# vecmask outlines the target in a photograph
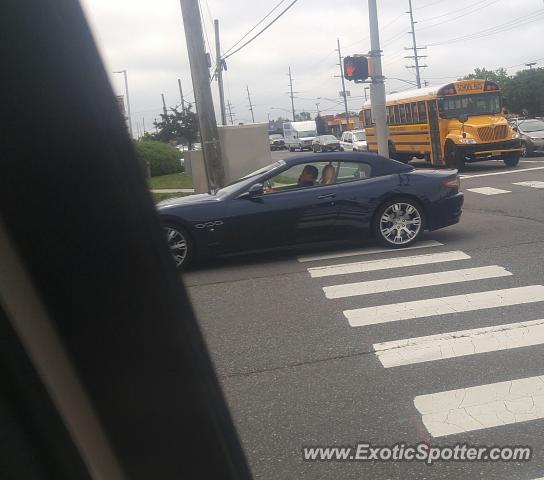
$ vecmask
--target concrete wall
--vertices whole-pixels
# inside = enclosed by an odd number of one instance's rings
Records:
[[[236,126],[218,126],[226,178],[226,182],[228,183],[257,169],[272,163],[268,133],[268,123],[253,124]]]
[[[185,171],[192,176],[193,186],[195,193],[208,193],[208,182],[203,157],[203,152],[200,150],[193,150],[184,152],[185,167]]]
[[[268,123],[234,126],[218,126],[219,136],[227,184],[255,170],[272,163],[268,133]],[[185,152],[185,166],[187,173],[192,175],[195,193],[203,193],[208,191],[206,171],[204,166],[203,155],[202,151]]]

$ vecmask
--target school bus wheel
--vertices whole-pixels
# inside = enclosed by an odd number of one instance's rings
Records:
[[[447,168],[456,169],[460,171],[464,169],[465,165],[465,158],[460,150],[451,140],[447,140],[444,147],[444,157]]]
[[[516,152],[512,153],[507,153],[503,155],[503,160],[506,166],[510,168],[517,166],[519,162],[520,158],[520,153]]]

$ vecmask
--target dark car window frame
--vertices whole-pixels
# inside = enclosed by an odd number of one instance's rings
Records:
[[[343,161],[341,159],[337,168],[336,176],[336,180],[335,185],[342,185],[359,181],[365,181],[370,179],[379,177],[379,175],[373,175],[374,168],[370,163],[362,161],[352,160],[347,160]],[[367,165],[370,170],[370,176],[365,178],[355,178],[351,180],[342,181],[338,182],[338,175],[340,172],[341,165],[342,163],[362,164]]]
[[[239,199],[243,199],[251,186],[255,184],[262,183],[298,165],[306,164],[311,165],[317,163],[323,163],[325,160],[319,160],[311,161],[305,160],[292,164],[286,165],[280,170],[269,171],[269,172],[253,182],[231,196],[231,198]],[[258,195],[257,198],[268,197],[280,194],[300,191],[322,187],[328,187],[335,186],[336,182],[332,184],[323,185],[319,184],[305,187],[294,188],[282,191],[272,192],[266,194]],[[331,164],[340,162],[338,159],[329,161]]]

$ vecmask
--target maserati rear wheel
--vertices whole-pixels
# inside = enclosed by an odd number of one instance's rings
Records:
[[[392,248],[401,248],[406,247],[417,241],[423,232],[425,219],[423,209],[417,201],[409,198],[399,198],[387,202],[380,207],[375,217],[373,226],[374,234],[381,243]]]

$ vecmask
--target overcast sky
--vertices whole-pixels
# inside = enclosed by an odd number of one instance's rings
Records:
[[[369,49],[367,0],[299,0],[288,12],[255,41],[227,60],[228,70],[225,75],[225,96],[232,104],[236,122],[251,122],[246,91],[248,84],[254,105],[256,121],[266,122],[268,117],[289,116],[288,67],[292,68],[296,111],[308,111],[315,115],[317,101],[323,114],[343,112],[339,72],[336,39],[340,38],[342,54],[367,53]],[[430,46],[419,53],[427,55],[421,77],[431,84],[440,84],[471,72],[476,67],[509,67],[509,74],[523,68],[525,63],[539,59],[538,66],[543,66],[544,0],[413,0],[418,46]],[[180,103],[177,79],[181,77],[185,95],[193,102],[192,86],[180,6],[178,0],[81,0],[108,71],[127,69],[134,130],[137,122],[141,129],[144,117],[147,130],[162,110],[160,93],[165,93],[167,106],[174,106]],[[410,46],[408,0],[378,0],[381,45],[384,52],[383,63],[387,92],[410,88],[409,84],[392,78],[414,81],[415,76],[404,48]],[[220,20],[222,50],[226,51],[277,4],[279,0],[201,0],[203,19],[214,58],[213,18]],[[346,82],[351,95],[348,108],[359,112],[363,99],[363,85]],[[121,75],[111,74],[112,85],[117,94],[125,93]],[[215,81],[212,86],[218,116],[217,85]],[[277,13],[292,1],[285,0]],[[481,38],[461,38],[481,34]],[[452,40],[458,41],[431,46]]]

